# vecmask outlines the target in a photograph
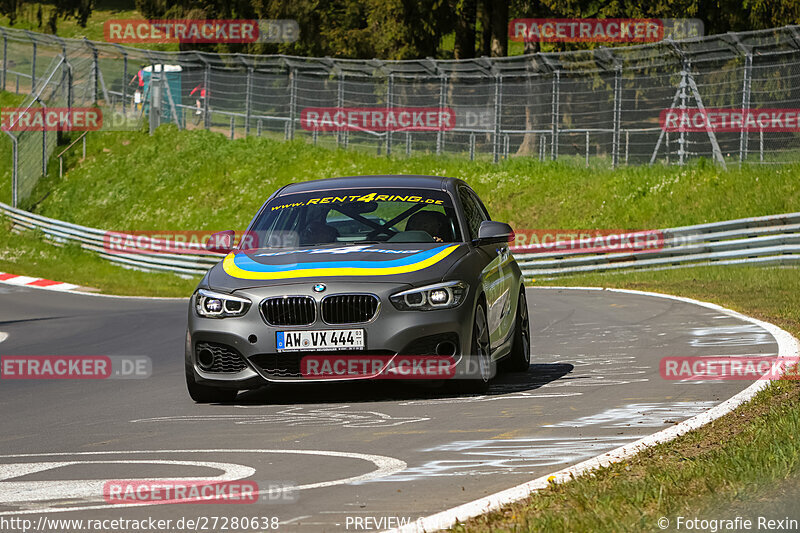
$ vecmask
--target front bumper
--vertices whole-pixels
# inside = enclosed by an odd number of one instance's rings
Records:
[[[196,383],[224,388],[249,389],[257,388],[271,382],[304,382],[370,379],[376,377],[363,375],[337,378],[327,377],[319,378],[303,376],[298,371],[300,359],[310,353],[298,352],[278,352],[276,348],[276,331],[352,329],[365,329],[365,348],[356,352],[313,352],[320,356],[379,356],[390,360],[398,355],[436,355],[436,344],[444,341],[453,342],[452,360],[457,366],[462,361],[462,354],[469,353],[475,295],[470,292],[457,308],[428,311],[398,311],[389,300],[389,296],[412,287],[394,282],[329,282],[323,294],[315,293],[312,289],[313,283],[307,282],[235,291],[236,295],[248,298],[254,303],[243,317],[216,319],[198,317],[190,304],[189,325],[186,341],[186,372],[193,372]],[[279,296],[311,296],[318,306],[323,297],[338,294],[373,294],[379,299],[380,305],[374,318],[366,323],[329,325],[323,322],[318,312],[313,324],[302,326],[271,326],[266,323],[259,310],[260,304],[265,298]],[[243,363],[242,367],[220,365],[213,371],[204,370],[198,362],[198,344],[229,347],[233,357],[239,357]]]

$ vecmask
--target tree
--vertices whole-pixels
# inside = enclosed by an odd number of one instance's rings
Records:
[[[453,12],[455,20],[455,31],[454,54],[455,59],[475,58],[477,4],[477,0],[452,0],[451,8]]]
[[[9,17],[9,23],[12,27],[15,24],[19,8],[22,6],[23,0],[0,0],[0,14]]]

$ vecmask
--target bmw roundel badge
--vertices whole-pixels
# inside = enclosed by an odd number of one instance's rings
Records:
[[[313,288],[314,291],[320,293],[326,290],[326,285],[321,283],[317,283],[319,284],[315,284]]]

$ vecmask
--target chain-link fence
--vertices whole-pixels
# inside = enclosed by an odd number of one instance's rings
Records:
[[[789,128],[729,128],[723,131],[665,131],[658,119],[667,109],[800,109],[800,26],[643,45],[489,59],[389,61],[149,51],[105,43],[65,39],[13,29],[0,29],[3,50],[0,85],[4,90],[28,92],[48,76],[50,85],[58,75],[50,76],[53,61],[63,60],[60,71],[70,65],[72,102],[95,102],[128,121],[108,120],[107,125],[135,126],[145,116],[153,128],[166,121],[182,128],[207,128],[235,137],[253,135],[285,139],[304,138],[319,145],[370,149],[378,154],[447,153],[496,161],[506,158],[570,159],[587,166],[653,163],[682,164],[692,157],[711,157],[723,166],[732,162],[780,163],[800,159],[800,133]],[[323,131],[303,127],[301,112],[310,107],[347,108],[378,108],[419,107],[452,109],[455,116],[455,126],[431,131]],[[20,199],[40,175],[39,170],[22,168],[23,146],[18,140]]]

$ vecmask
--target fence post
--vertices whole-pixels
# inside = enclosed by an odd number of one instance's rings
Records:
[[[387,80],[387,100],[386,98],[387,118],[391,108],[393,104],[393,80],[394,82],[393,74],[390,73]],[[386,155],[387,157],[391,155],[392,145],[392,131],[387,128],[386,135]]]
[[[551,119],[551,160],[557,160],[558,154],[559,117],[560,91],[560,70],[556,70],[553,77]]]
[[[230,119],[230,139],[234,141],[235,135],[235,117],[233,114]]]
[[[245,112],[245,137],[249,136],[251,115],[252,99],[252,88],[253,68],[248,66],[246,89]]]
[[[469,148],[469,153],[470,161],[474,161],[475,153],[475,143],[476,139],[474,131],[470,133]]]
[[[337,98],[337,107],[340,111],[344,106],[344,75],[342,71],[338,71]],[[336,135],[337,147],[341,148],[344,135],[343,132],[342,127],[338,127]]]
[[[201,55],[205,65],[203,86],[206,92],[206,96],[203,100],[203,108],[204,106],[203,114],[204,128],[209,131],[211,124],[209,104],[211,95],[210,86],[210,66]]]
[[[687,81],[689,67],[684,58],[682,65],[680,88],[680,102],[681,116],[685,116],[687,96],[686,91],[688,84],[688,79]],[[679,159],[679,165],[684,165],[686,152],[686,133],[682,127],[679,136],[679,147],[678,151]]]
[[[613,118],[612,160],[612,168],[616,168],[619,163],[621,116],[621,70],[618,66],[615,70],[614,93]]]
[[[447,74],[440,74],[440,83],[439,108],[441,110],[445,108],[446,98]],[[436,154],[438,155],[442,153],[444,142],[444,132],[442,128],[441,119],[439,122],[439,127],[437,132],[436,147]]]
[[[749,109],[750,105],[752,66],[752,54],[748,51],[745,56],[745,65],[743,75],[742,102],[742,125],[740,130],[739,159],[740,165],[746,159],[747,155],[749,135],[744,123],[746,123],[745,116]]]
[[[121,106],[123,115],[127,117],[127,112],[126,108],[127,104],[127,88],[129,84],[128,75],[128,55],[121,46],[120,49],[122,50],[123,58],[123,67],[122,90],[122,102]],[[137,86],[138,89],[138,83]]]
[[[627,167],[629,160],[629,145],[630,131],[626,129],[625,142],[625,163]]]
[[[43,120],[42,131],[42,154],[41,152],[42,160],[42,176],[46,176],[47,174],[47,131]],[[46,116],[46,106],[43,101],[37,99],[42,108],[42,116]]]
[[[496,163],[499,161],[500,146],[501,122],[502,96],[502,77],[500,74],[496,74],[495,79],[494,126],[493,151],[493,162]]]
[[[156,78],[156,69],[154,67],[151,74],[149,88],[149,132],[152,136],[160,123],[160,117],[162,109],[160,75]]]
[[[586,129],[585,136],[585,145],[586,149],[585,156],[585,164],[588,169],[589,165],[589,161],[590,143],[590,132]]]
[[[405,145],[406,156],[410,156],[412,152],[412,143],[411,136],[410,132],[406,132]]]
[[[36,84],[36,73],[37,51],[37,43],[35,39],[32,39],[32,54],[31,77],[31,92],[34,92]]]
[[[0,81],[0,90],[5,91],[7,78],[7,71],[8,65],[7,50],[8,38],[6,32],[0,27],[0,32],[3,36],[3,53],[2,74],[2,78]]]
[[[92,50],[92,77],[90,86],[93,92],[91,102],[93,103],[97,102],[98,87],[99,81],[99,74],[98,53],[92,42],[84,37],[84,43]],[[162,76],[163,74],[164,67],[162,64]]]
[[[290,94],[289,125],[288,132],[289,140],[293,140],[295,131],[296,103],[296,75],[297,77],[296,69],[290,67],[290,71],[289,75],[290,79]]]
[[[18,205],[18,194],[19,164],[19,153],[18,138],[13,135],[9,132],[7,132],[12,139],[12,207],[16,208]]]

